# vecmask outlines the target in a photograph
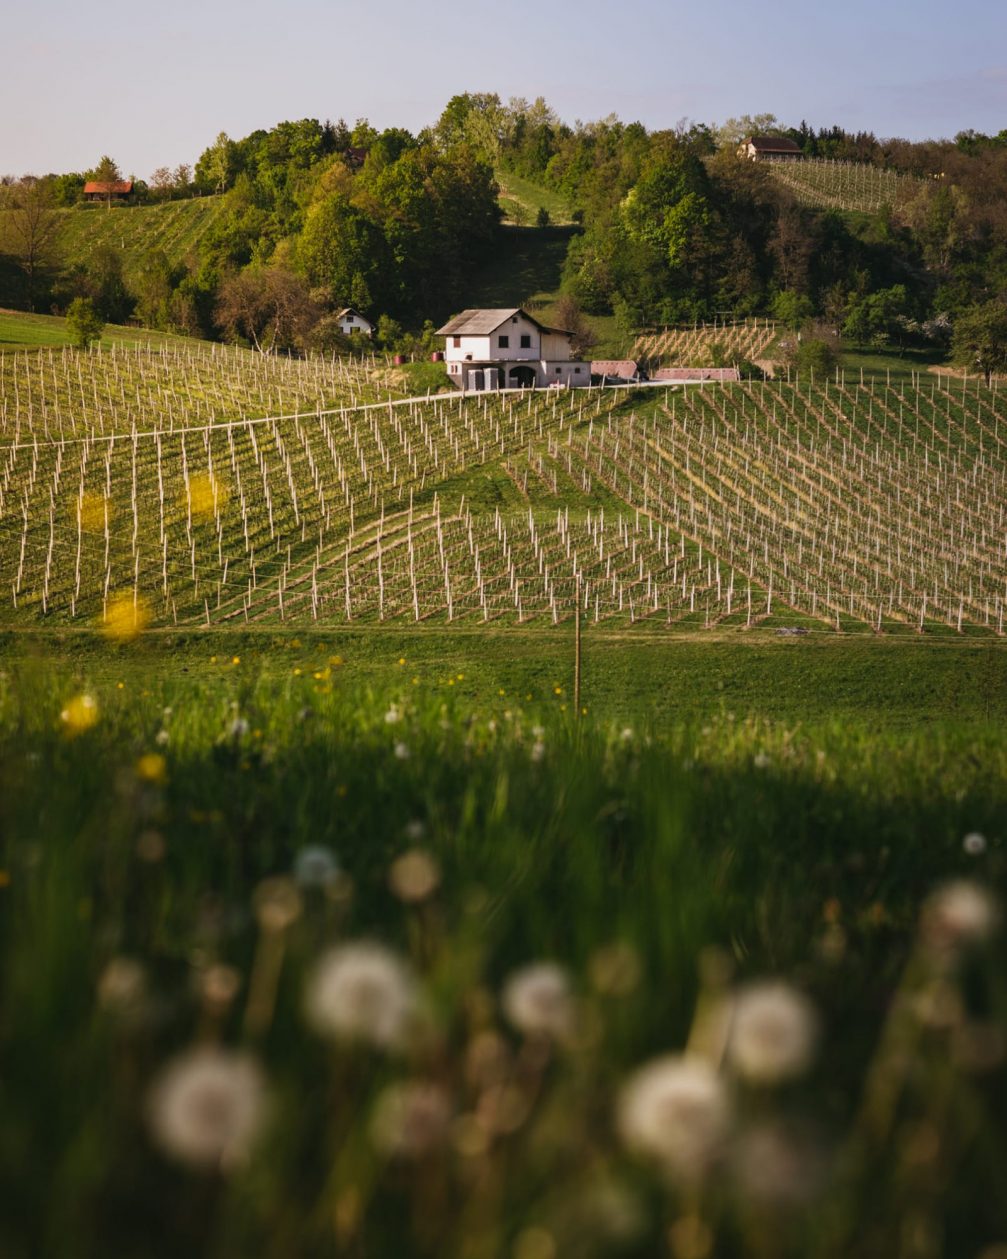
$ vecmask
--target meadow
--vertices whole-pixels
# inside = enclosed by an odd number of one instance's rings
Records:
[[[482,1256],[715,1258],[1002,1256],[1007,1234],[1002,1194],[1007,1001],[1000,922],[1007,798],[1003,405],[997,391],[946,379],[792,381],[685,390],[602,390],[402,399],[390,398],[375,365],[162,346],[83,355],[56,349],[4,356],[0,460],[0,1254],[16,1256]],[[575,702],[577,626],[583,669]]]

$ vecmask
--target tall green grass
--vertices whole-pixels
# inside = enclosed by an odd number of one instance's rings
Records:
[[[575,723],[563,697],[494,686],[444,643],[438,662],[388,657],[383,668],[357,669],[347,640],[290,640],[256,657],[253,642],[212,638],[205,647],[33,650],[6,644],[0,681],[0,1062],[1,1249],[5,1255],[655,1255],[886,1255],[903,1253],[908,1220],[925,1254],[972,1255],[1004,1239],[1003,1040],[1007,1027],[1001,944],[976,919],[953,930],[925,899],[949,878],[1003,886],[1007,759],[1001,724],[978,719],[886,734],[823,700],[814,723],[768,721],[751,711],[641,724],[592,716]],[[620,1136],[619,1100],[639,1065],[686,1048],[724,1091],[730,1121],[707,1166],[666,1167],[633,1153]],[[413,974],[420,1006],[400,1045],[346,1043],[319,1032],[304,999],[335,943],[378,941]],[[731,993],[770,976],[812,1002],[820,1030],[809,1070],[772,1086],[751,1080],[717,1030]],[[171,1126],[171,1075],[211,1062],[220,1088],[177,1122],[201,1132],[212,1153],[202,1162]],[[562,968],[534,1028],[507,985],[523,966],[546,961]],[[260,1085],[268,1099],[254,1133],[229,1126],[231,1085],[255,1112]]]

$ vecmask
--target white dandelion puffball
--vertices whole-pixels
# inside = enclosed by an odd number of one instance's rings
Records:
[[[436,1084],[421,1082],[409,1082],[388,1086],[379,1097],[370,1126],[371,1139],[377,1149],[390,1157],[406,1159],[421,1157],[445,1142],[453,1115],[451,1105],[446,1092]]]
[[[538,741],[532,745],[530,752],[530,757],[533,763],[539,763],[544,759],[546,750],[544,742]]]
[[[979,856],[985,853],[987,846],[987,841],[985,836],[978,832],[970,832],[964,836],[962,843],[963,848],[966,854],[973,856]]]
[[[395,724],[401,720],[401,713],[395,705],[392,705],[386,712],[384,716],[384,721],[388,724]]]
[[[321,958],[308,984],[305,1010],[309,1023],[321,1034],[339,1041],[363,1041],[381,1048],[395,1048],[402,1043],[417,1008],[417,993],[412,975],[399,957],[380,944],[363,941],[335,947]]]
[[[394,756],[400,760],[407,760],[410,756],[410,751],[408,746],[405,742],[399,741],[394,745]]]
[[[978,884],[967,880],[956,880],[942,886],[930,896],[922,911],[921,928],[924,941],[937,952],[955,951],[983,941],[993,934],[999,922],[999,909],[991,894]]]
[[[755,1084],[774,1084],[802,1073],[811,1063],[817,1032],[817,1015],[808,999],[785,983],[769,981],[752,985],[736,994],[727,1047],[728,1060],[737,1073]]]
[[[694,1181],[702,1178],[717,1154],[729,1126],[729,1107],[724,1085],[711,1066],[702,1060],[670,1055],[652,1061],[635,1072],[623,1087],[618,1103],[617,1124],[621,1139],[630,1151],[656,1160],[676,1179]]]
[[[265,1082],[258,1064],[247,1054],[202,1046],[189,1051],[170,1062],[153,1085],[148,1098],[147,1118],[154,1141],[168,1154],[193,1166],[226,1170],[246,1158],[262,1124],[265,1108]]]
[[[509,1022],[518,1030],[526,1035],[562,1040],[572,1032],[574,1020],[574,1003],[566,972],[555,963],[543,962],[530,965],[512,974],[505,984],[502,995],[502,1007]]]
[[[337,880],[340,873],[338,863],[331,849],[322,845],[310,845],[302,848],[297,852],[294,862],[294,876],[298,884],[307,887],[327,887]]]

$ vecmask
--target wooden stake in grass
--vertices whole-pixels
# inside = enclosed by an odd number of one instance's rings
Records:
[[[576,581],[575,630],[574,700],[575,714],[578,722],[581,714],[582,653],[581,614],[581,578],[578,574]]]

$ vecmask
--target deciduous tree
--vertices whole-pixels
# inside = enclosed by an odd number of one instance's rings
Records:
[[[67,310],[67,327],[72,343],[79,348],[87,350],[95,342],[100,340],[104,327],[104,321],[90,298],[78,297],[73,300]]]
[[[968,308],[956,319],[952,341],[952,351],[956,363],[968,370],[980,372],[988,385],[994,373],[1007,371],[1007,301],[998,298]]]
[[[28,310],[34,310],[37,279],[41,268],[53,259],[59,224],[59,217],[49,182],[26,177],[3,189],[0,203],[5,211],[3,219],[5,244],[25,273]]]

